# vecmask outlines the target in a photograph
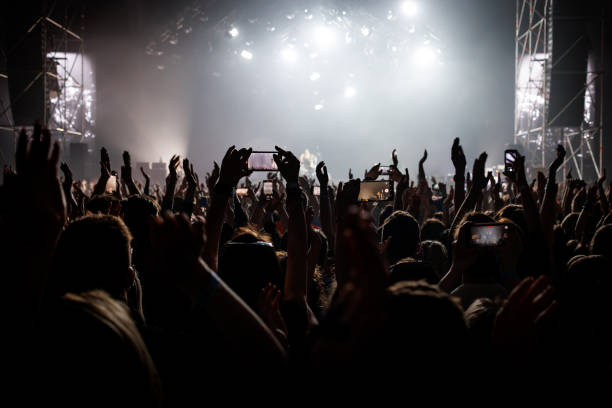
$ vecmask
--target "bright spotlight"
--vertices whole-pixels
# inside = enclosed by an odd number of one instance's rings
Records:
[[[232,27],[228,32],[229,35],[233,38],[238,36],[239,35],[239,31],[236,27]]]
[[[415,16],[418,12],[418,6],[416,2],[414,1],[406,1],[402,4],[401,8],[403,13],[408,16]]]
[[[356,89],[352,87],[348,86],[350,87],[346,87],[344,91],[344,96],[348,98],[354,97],[356,93]]]
[[[318,47],[323,49],[327,49],[334,45],[335,39],[335,35],[334,31],[330,28],[322,26],[315,29],[314,34],[314,40]]]
[[[320,78],[320,74],[317,72],[313,72],[309,77],[311,81],[315,81],[319,79]]]
[[[371,31],[369,27],[365,26],[362,26],[360,30],[362,35],[365,37],[367,37],[370,33]]]
[[[294,48],[290,46],[285,48],[279,53],[284,61],[289,63],[293,63],[298,59],[298,55]]]
[[[254,55],[250,52],[246,50],[242,50],[240,54],[242,58],[246,59],[247,60],[252,60],[253,56]]]
[[[423,47],[418,49],[414,55],[414,59],[415,63],[421,66],[430,66],[434,64],[436,60],[436,54],[434,50],[428,47]]]
[[[324,107],[324,105],[322,104],[316,104],[314,107],[315,110],[318,111],[323,109]]]

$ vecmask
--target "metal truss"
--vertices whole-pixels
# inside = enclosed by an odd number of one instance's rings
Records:
[[[602,171],[603,161],[603,99],[604,23],[601,17],[601,45],[599,67],[588,66],[585,70],[585,82],[583,87],[564,104],[562,109],[553,117],[549,117],[549,99],[552,68],[574,48],[580,39],[573,43],[565,50],[553,56],[553,0],[516,0],[515,73],[515,105],[514,144],[522,146],[526,159],[526,165],[531,169],[540,169],[546,166],[553,156],[555,146],[563,143],[568,153],[560,170],[565,176],[570,169],[575,170],[574,177],[582,178],[599,178]],[[576,100],[584,95],[586,101],[583,122],[570,127],[556,125],[556,121]],[[595,85],[599,88],[598,96],[595,91]]]

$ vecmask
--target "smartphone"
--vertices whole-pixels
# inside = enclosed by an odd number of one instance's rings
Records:
[[[391,166],[381,166],[383,165],[379,166],[379,169],[382,170],[381,175],[383,176],[387,176],[391,175],[391,174],[393,167]]]
[[[507,149],[509,150],[505,150],[504,157],[505,172],[508,173],[514,173],[515,169],[515,165],[518,155],[518,151],[513,149]]]
[[[257,171],[278,171],[276,164],[272,156],[277,152],[263,151],[253,151],[247,161],[248,170]]]
[[[315,196],[320,196],[320,186],[313,186],[312,189],[312,194]]]
[[[248,194],[248,189],[246,188],[237,188],[236,191],[236,195],[239,196],[247,196]]]
[[[265,180],[263,183],[263,193],[265,196],[267,200],[268,200],[272,199],[273,193],[273,182],[270,180]]]
[[[508,238],[508,225],[501,223],[483,223],[481,224],[474,224],[470,230],[470,244],[474,247],[496,247],[502,245],[504,241]]]
[[[360,184],[360,189],[358,197],[358,202],[383,201],[389,201],[394,199],[394,194],[393,181],[389,180],[382,180],[378,181],[362,181]]]
[[[201,197],[200,196],[199,205],[201,207],[207,208],[207,197],[203,197],[205,196]]]

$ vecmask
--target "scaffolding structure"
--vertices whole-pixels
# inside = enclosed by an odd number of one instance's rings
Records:
[[[13,123],[9,115],[14,103],[31,89],[38,81],[42,81],[42,93],[40,97],[44,107],[41,122],[47,126],[53,135],[64,144],[68,142],[83,142],[86,136],[94,135],[90,121],[86,119],[85,98],[86,91],[85,86],[86,79],[85,46],[83,38],[84,28],[84,12],[71,10],[67,7],[63,10],[63,18],[59,19],[52,17],[56,8],[53,4],[44,15],[39,16],[29,29],[23,33],[23,38],[29,35],[38,35],[37,28],[41,37],[41,53],[42,63],[40,70],[22,90],[5,101],[0,100],[0,115],[9,126],[0,126],[2,130],[11,131],[17,134],[22,126],[30,124]],[[0,72],[0,80],[10,81],[9,75]],[[71,27],[79,25],[80,35]],[[20,44],[9,44],[10,49],[17,48]]]
[[[568,171],[573,170],[573,176],[582,179],[590,179],[599,178],[602,172],[603,160],[603,119],[604,25],[603,12],[599,18],[601,37],[599,62],[598,66],[592,66],[591,59],[584,69],[584,85],[579,91],[564,102],[560,111],[553,115],[550,111],[550,97],[551,81],[561,80],[552,76],[552,70],[561,60],[569,54],[582,38],[578,39],[563,50],[556,49],[557,55],[553,55],[553,0],[516,0],[515,72],[515,99],[514,144],[521,147],[526,158],[526,166],[531,170],[539,170],[544,168],[554,159],[554,152],[556,144],[563,144],[567,152],[565,160],[560,169],[565,177]],[[573,126],[560,126],[556,121],[570,106],[584,96],[585,100],[583,120]],[[576,16],[572,19],[592,19],[595,17]]]

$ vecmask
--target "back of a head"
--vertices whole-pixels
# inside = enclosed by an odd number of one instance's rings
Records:
[[[521,205],[513,204],[508,204],[498,211],[494,219],[497,220],[504,218],[508,219],[515,223],[522,231],[527,231],[527,225],[524,213],[524,209]]]
[[[279,288],[283,287],[284,279],[274,247],[269,243],[256,239],[256,236],[246,233],[241,233],[222,247],[219,259],[219,276],[248,304],[253,307],[262,288],[268,283],[272,283]]]
[[[131,195],[122,206],[123,218],[125,223],[136,240],[147,238],[149,234],[149,229],[148,222],[151,216],[158,216],[160,209],[159,205],[153,198],[143,195]]]
[[[569,214],[565,216],[561,223],[561,227],[567,236],[569,240],[575,237],[575,229],[576,225],[579,215],[579,213],[575,212]]]
[[[392,285],[402,281],[418,281],[423,280],[430,284],[436,284],[439,280],[436,273],[431,266],[427,263],[410,258],[404,258],[391,266],[388,283]]]
[[[50,296],[60,296],[68,292],[77,293],[98,289],[104,290],[113,296],[118,297],[126,287],[126,278],[131,264],[130,253],[130,246],[131,236],[129,230],[119,217],[105,215],[90,215],[79,219],[69,224],[60,236],[54,257],[52,271],[49,277]]]
[[[392,238],[386,250],[386,256],[390,263],[394,263],[403,258],[409,257],[413,257],[416,253],[420,240],[420,229],[417,221],[410,213],[403,211],[396,211],[388,217],[382,226],[382,241]]]
[[[52,309],[47,310],[41,326],[39,368],[36,375],[47,405],[53,401],[62,406],[114,406],[118,405],[155,407],[162,405],[161,387],[157,371],[142,338],[124,306],[100,290],[77,295],[68,293],[56,302]]]
[[[448,253],[445,246],[441,242],[433,240],[423,240],[421,243],[421,250],[424,262],[432,267],[437,276],[438,280],[448,272],[449,264]]]
[[[500,303],[487,298],[481,298],[475,300],[467,309],[465,312],[465,317],[471,341],[473,342],[475,346],[485,347],[490,345],[495,321],[496,315],[500,307]]]
[[[597,230],[593,236],[590,246],[590,250],[591,254],[596,255],[600,255],[605,256],[608,260],[612,260],[612,225],[604,225],[597,229]]]
[[[417,370],[436,371],[443,371],[457,363],[463,354],[467,338],[467,329],[462,310],[453,298],[442,292],[437,287],[421,282],[411,282],[403,281],[387,288],[385,302],[385,314],[386,318],[382,335],[382,341],[388,349],[388,353],[407,364],[407,369],[414,370],[416,375],[420,374]],[[398,366],[403,362],[397,361]]]
[[[430,218],[425,221],[421,227],[421,241],[430,240],[438,241],[442,242],[443,240],[442,235],[446,227],[443,222],[434,218]]]

